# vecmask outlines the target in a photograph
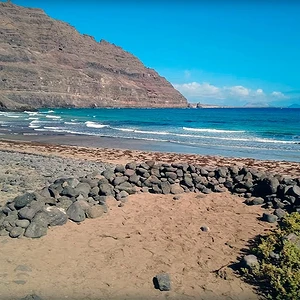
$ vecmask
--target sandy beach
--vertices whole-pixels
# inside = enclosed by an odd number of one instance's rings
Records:
[[[205,166],[230,166],[234,165],[251,167],[276,174],[296,176],[300,174],[300,163],[288,161],[266,160],[258,160],[250,158],[243,158],[189,154],[179,154],[175,152],[169,152],[163,151],[163,143],[150,142],[160,151],[133,150],[143,147],[151,149],[151,145],[141,141],[132,140],[124,142],[124,140],[101,137],[58,135],[42,136],[7,135],[7,136],[0,138],[0,149],[5,150],[48,155],[56,155],[65,157],[80,158],[95,161],[107,162],[116,164],[119,163],[124,164],[129,161],[143,161],[151,159],[160,162],[182,162],[193,163]]]
[[[206,195],[189,192],[183,194],[175,201],[173,195],[162,195],[146,193],[131,195],[121,208],[115,199],[111,198],[108,202],[109,212],[100,218],[86,220],[80,224],[70,221],[65,225],[51,228],[46,236],[38,239],[0,237],[2,255],[0,259],[1,268],[0,299],[18,299],[34,293],[45,299],[211,299],[261,299],[254,287],[243,282],[231,266],[248,250],[249,242],[256,236],[267,232],[276,225],[260,221],[259,217],[267,210],[257,206],[248,206],[244,204],[244,198],[225,192]],[[95,148],[78,145],[64,145],[61,139],[49,139],[49,143],[11,140],[0,140],[0,151],[8,156],[14,154],[29,157],[33,166],[37,158],[50,157],[57,161],[61,158],[103,164],[124,164],[132,161],[185,162],[208,166],[243,166],[294,177],[300,175],[300,164],[291,162],[265,161],[170,153],[140,151],[111,148]],[[154,288],[152,280],[155,275],[162,272],[170,273],[172,287],[171,291],[162,292]],[[29,189],[37,186],[33,181],[38,182],[37,177],[43,175],[36,166],[28,172]],[[6,199],[16,194],[1,190],[1,198]],[[21,162],[14,164],[14,172],[26,167]],[[86,166],[86,172],[90,172],[100,166],[94,164]],[[1,176],[9,173],[9,167],[2,166]],[[206,232],[199,230],[202,225],[208,226],[210,230]]]

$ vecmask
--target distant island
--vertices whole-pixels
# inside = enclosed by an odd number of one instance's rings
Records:
[[[293,104],[285,107],[281,106],[269,106],[265,104],[257,103],[249,103],[245,105],[241,106],[237,106],[221,105],[207,104],[199,102],[197,103],[188,103],[188,108],[200,108],[198,109],[207,108],[300,108],[300,105],[296,104]]]

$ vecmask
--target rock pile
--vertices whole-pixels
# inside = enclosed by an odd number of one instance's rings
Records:
[[[244,167],[237,166],[212,168],[182,163],[157,163],[153,161],[147,161],[139,164],[132,162],[125,165],[117,165],[113,168],[107,168],[99,175],[76,178],[66,178],[58,179],[49,186],[39,191],[21,195],[10,201],[0,210],[0,235],[8,235],[12,237],[19,237],[23,236],[37,238],[46,234],[48,226],[56,226],[65,224],[69,219],[75,222],[81,222],[88,218],[97,218],[107,211],[106,201],[107,197],[112,196],[121,203],[126,202],[127,195],[139,192],[147,192],[161,194],[180,194],[186,192],[200,192],[205,194],[228,191],[246,198],[246,203],[250,205],[265,205],[265,207],[274,209],[274,214],[264,213],[262,219],[269,222],[274,222],[283,217],[286,212],[300,211],[300,178],[294,178],[278,175],[273,175]]]

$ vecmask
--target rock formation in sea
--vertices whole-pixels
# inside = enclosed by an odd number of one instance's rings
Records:
[[[155,70],[145,67],[138,58],[119,47],[104,40],[97,42],[93,37],[80,34],[75,28],[64,22],[52,19],[39,9],[27,8],[1,1],[0,6],[0,109],[19,109],[49,107],[187,107],[187,101],[166,79],[160,76]]]

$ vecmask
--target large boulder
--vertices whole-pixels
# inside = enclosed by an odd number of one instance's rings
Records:
[[[36,199],[36,195],[33,193],[25,193],[25,194],[18,196],[14,199],[14,205],[16,209],[19,209],[24,207],[31,203],[32,201]]]
[[[90,192],[91,188],[91,186],[86,182],[80,182],[76,187],[75,189],[76,193],[76,195],[81,195],[87,198]]]
[[[189,188],[194,186],[192,178],[190,174],[186,174],[184,177],[183,182],[188,188],[189,186]]]
[[[177,175],[178,177],[177,173],[173,172],[166,172],[165,174],[166,178],[169,178],[174,180],[177,179]]]
[[[27,228],[24,234],[26,237],[33,238],[39,238],[47,234],[48,224],[49,222],[47,214],[44,212],[38,212],[33,219],[30,224]]]
[[[18,227],[25,228],[25,229],[30,225],[30,221],[26,219],[20,219],[22,220],[18,219],[20,220],[16,220],[15,225]]]
[[[178,184],[171,184],[170,187],[170,192],[173,194],[179,194],[184,193],[184,189]]]
[[[90,207],[86,212],[86,216],[89,218],[97,218],[103,215],[106,211],[106,207],[103,205],[97,205]]]
[[[273,177],[269,176],[271,177],[267,177],[260,181],[254,186],[253,187],[253,193],[254,195],[259,197],[263,197],[267,195],[276,194],[279,186],[279,182],[277,178]]]
[[[129,182],[124,182],[119,185],[115,186],[115,190],[116,189],[120,191],[125,191],[129,194],[133,194],[136,193],[136,187],[132,186]]]
[[[171,186],[169,182],[167,181],[165,182],[161,182],[160,187],[162,191],[163,194],[170,194],[171,190]]]
[[[72,187],[67,185],[67,187],[66,185],[60,193],[61,196],[66,196],[72,198],[70,197],[74,197],[78,196],[78,192],[75,190],[76,189]]]
[[[49,222],[49,225],[52,226],[59,226],[63,225],[67,223],[68,217],[64,209],[56,207],[48,207],[45,209],[45,213],[46,211]]]
[[[32,201],[28,206],[21,208],[18,212],[19,218],[21,219],[25,219],[29,220],[29,221],[33,219],[37,212],[41,211],[45,207],[44,203],[36,201]]]
[[[15,227],[9,232],[9,236],[13,238],[16,238],[22,236],[24,233],[25,229],[21,227]]]
[[[100,183],[99,190],[99,195],[109,196],[113,196],[114,194],[114,188],[111,184],[107,183],[102,183],[101,185]]]
[[[105,177],[105,178],[111,182],[115,177],[114,171],[111,169],[107,169],[103,171],[101,175]]]
[[[85,220],[85,213],[80,204],[81,203],[75,202],[68,208],[67,212],[68,218],[75,222],[81,222]]]
[[[113,182],[114,185],[116,186],[124,182],[128,181],[128,177],[126,176],[118,176],[120,177],[116,177]]]

